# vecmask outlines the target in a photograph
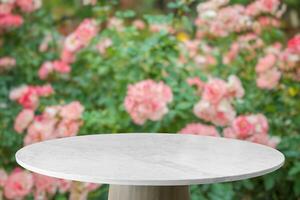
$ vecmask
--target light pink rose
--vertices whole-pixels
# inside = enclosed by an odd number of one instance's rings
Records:
[[[14,58],[10,57],[6,56],[8,57],[4,57],[0,58],[0,72],[2,69],[7,70],[13,68],[16,64],[16,60]]]
[[[84,107],[77,101],[75,101],[70,103],[66,105],[64,105],[61,109],[60,116],[65,119],[70,120],[76,120],[80,119],[82,114],[84,110]]]
[[[9,2],[4,2],[6,3],[1,2],[0,5],[0,15],[1,15],[11,14],[13,7],[14,9],[14,4]]]
[[[146,25],[144,21],[139,19],[137,19],[133,21],[133,25],[136,29],[141,30],[145,29]]]
[[[0,187],[4,187],[7,180],[8,176],[5,170],[4,169],[0,169]]]
[[[110,40],[110,38],[106,38],[102,39],[97,45],[96,48],[98,49],[99,53],[103,55],[104,54],[106,53],[106,49],[113,45],[111,38]]]
[[[256,134],[254,135],[247,140],[252,142],[261,144],[272,147],[272,148],[276,148],[276,147],[279,142],[280,141],[276,138],[271,138],[266,134]]]
[[[57,122],[57,119],[49,119],[42,116],[36,116],[32,124],[28,127],[27,133],[24,139],[24,145],[28,145],[34,143],[55,138],[56,135],[54,133],[55,126]]]
[[[267,71],[259,74],[257,79],[256,81],[257,87],[264,89],[268,89],[269,90],[274,89],[279,83],[281,76],[281,72],[275,68],[272,69]]]
[[[9,96],[10,100],[17,100],[23,96],[27,91],[28,90],[28,86],[26,85],[22,85],[22,86],[15,88],[11,90]]]
[[[230,77],[229,75],[227,86],[227,96],[231,97],[242,98],[244,96],[245,92],[240,79],[236,76],[235,75],[231,75]]]
[[[228,53],[227,52],[223,58],[223,62],[226,64],[230,64],[238,55],[240,50],[240,48],[239,44],[235,42],[235,43],[232,44]]]
[[[206,121],[214,123],[216,125],[221,126],[225,126],[231,124],[231,123],[234,118],[236,114],[232,106],[228,100],[223,100],[217,104],[212,104],[208,101],[203,99],[197,103],[194,107],[194,114],[201,119],[205,120]]]
[[[20,9],[24,12],[32,12],[40,8],[42,3],[41,0],[16,0],[16,5],[20,7]]]
[[[4,196],[8,199],[22,199],[30,193],[33,186],[33,178],[31,174],[29,172],[21,170],[20,168],[17,168],[10,174],[5,184],[4,189]]]
[[[34,89],[35,90],[37,95],[40,96],[46,97],[52,95],[54,92],[54,90],[50,84],[45,84],[47,85],[39,86],[35,86]]]
[[[53,62],[53,69],[58,72],[64,74],[66,73],[70,73],[71,69],[70,65],[69,65],[66,63],[62,61],[58,60],[54,61]]]
[[[259,114],[255,115],[249,115],[248,117],[249,121],[253,124],[255,133],[260,133],[267,134],[269,130],[269,126],[267,118],[262,114]]]
[[[50,74],[54,71],[53,63],[48,61],[44,63],[43,63],[38,72],[39,77],[41,80],[45,80],[49,75]]]
[[[259,73],[265,72],[273,67],[274,67],[274,66],[276,62],[276,58],[274,54],[268,54],[268,55],[260,59],[259,60],[257,65],[256,66],[256,72]]]
[[[162,82],[158,83],[154,81],[149,79],[150,80],[145,80],[137,83],[133,85],[128,85],[127,95],[125,98],[124,105],[126,110],[130,115],[134,122],[135,123],[140,125],[144,124],[146,120],[159,121],[168,111],[167,104],[171,102],[173,98],[173,96],[171,88]]]
[[[238,137],[236,133],[233,129],[234,128],[228,127],[224,129],[223,130],[223,136],[227,138],[237,139]]]
[[[59,137],[67,137],[76,136],[78,132],[81,125],[81,122],[72,120],[68,120],[64,119],[65,120],[60,121],[55,131],[56,136]]]
[[[57,117],[61,110],[62,106],[56,105],[54,106],[47,106],[44,111],[43,114],[44,117],[49,119]]]
[[[254,133],[254,125],[250,122],[248,117],[246,116],[239,116],[233,121],[232,126],[233,129],[238,136],[239,138],[243,139],[248,137]]]
[[[85,46],[90,42],[93,37],[95,37],[98,31],[98,29],[96,21],[92,19],[85,19],[77,28],[74,33],[79,40],[80,40],[81,44]]]
[[[28,126],[32,121],[34,117],[34,111],[30,109],[25,109],[21,111],[18,115],[15,120],[14,127],[14,128],[17,133],[22,133]]]
[[[58,179],[47,176],[46,176],[39,174],[34,173],[33,176],[34,178],[35,192],[37,196],[44,196],[45,193],[51,194],[51,195],[55,194],[56,191],[58,186]]]
[[[212,103],[212,104],[216,104],[220,102],[222,98],[224,98],[226,94],[227,91],[226,82],[220,79],[214,78],[210,78],[208,82],[208,83],[205,84],[203,93],[202,98]]]
[[[72,181],[68,180],[60,179],[58,181],[58,188],[60,193],[65,193],[69,191],[71,187]]]
[[[199,77],[195,77],[193,78],[189,78],[187,79],[187,83],[191,86],[196,86],[199,92],[201,92],[203,89],[205,85],[205,84]]]
[[[65,47],[61,53],[60,58],[61,56],[61,61],[62,61],[68,64],[73,63],[75,60],[75,56],[73,52],[69,51],[68,51]]]
[[[70,52],[74,53],[75,52],[79,50],[79,49],[83,47],[83,45],[81,41],[76,35],[77,34],[73,33],[71,34],[65,39],[64,48],[65,46],[64,50]]]
[[[219,136],[219,134],[215,127],[214,126],[210,126],[199,123],[193,123],[186,125],[183,129],[179,131],[179,133],[186,134],[202,135],[205,136]]]
[[[90,183],[84,183],[84,185],[87,191],[90,192],[94,191],[100,188],[102,186],[100,184]]]

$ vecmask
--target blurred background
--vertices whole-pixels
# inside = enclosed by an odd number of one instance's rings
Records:
[[[96,0],[0,0],[0,199],[71,200],[97,199],[102,200],[107,199],[108,186],[89,183],[82,183],[52,178],[29,172],[17,166],[14,155],[21,147],[50,139],[89,134],[148,132],[154,133],[163,132],[233,138],[263,144],[279,150],[286,156],[286,163],[280,170],[262,177],[230,183],[195,186],[191,186],[191,200],[231,200],[235,199],[250,200],[295,200],[300,199],[300,61],[300,0],[210,0],[206,1],[188,0],[114,0],[110,1]]]

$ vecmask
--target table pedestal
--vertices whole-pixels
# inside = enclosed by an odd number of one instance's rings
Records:
[[[188,200],[190,199],[189,190],[189,186],[137,186],[115,185],[110,185],[109,188],[109,195],[108,200]]]

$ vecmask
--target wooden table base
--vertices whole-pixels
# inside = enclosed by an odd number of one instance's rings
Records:
[[[109,195],[108,200],[188,200],[190,199],[189,190],[189,186],[137,186],[115,185],[110,185],[109,190]]]

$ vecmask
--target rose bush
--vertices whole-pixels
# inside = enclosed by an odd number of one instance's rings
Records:
[[[81,183],[47,177],[18,168],[13,154],[22,146],[50,139],[79,135],[129,132],[165,132],[234,138],[262,144],[281,150],[286,156],[286,164],[280,171],[259,178],[231,183],[191,187],[192,199],[296,199],[300,197],[300,129],[300,106],[299,102],[300,90],[300,43],[299,34],[290,39],[283,34],[281,19],[286,7],[280,0],[256,0],[247,5],[231,4],[226,0],[212,0],[190,5],[181,1],[169,6],[175,9],[174,13],[162,15],[149,15],[139,16],[132,11],[117,11],[113,2],[82,1],[85,7],[74,8],[73,17],[55,19],[47,7],[43,7],[40,0],[10,0],[0,2],[0,155],[0,198],[9,199],[105,199],[107,195],[107,187],[89,183]]]

